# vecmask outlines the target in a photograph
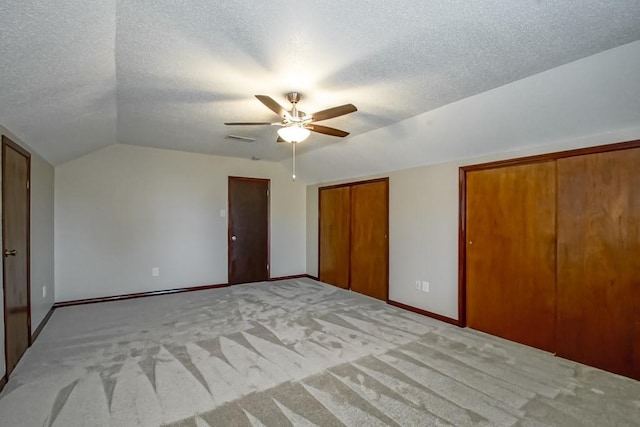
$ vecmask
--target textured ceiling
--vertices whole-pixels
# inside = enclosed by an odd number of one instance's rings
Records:
[[[359,112],[322,123],[349,131],[355,136],[402,121],[410,117],[602,51],[640,39],[640,1],[581,0],[571,1],[424,0],[314,1],[117,0],[52,0],[40,1],[3,2],[0,6],[0,123],[27,142],[52,163],[59,163],[116,142],[215,154],[279,160],[290,155],[287,144],[274,144],[276,127],[225,127],[224,121],[271,121],[276,117],[252,96],[264,93],[285,104],[283,94],[294,89],[306,95],[299,107],[307,113],[348,102],[357,105]],[[314,134],[299,149],[312,150],[331,144],[336,138]],[[249,143],[224,138],[228,133],[257,138],[257,142]]]

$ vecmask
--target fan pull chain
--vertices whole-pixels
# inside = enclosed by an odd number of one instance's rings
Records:
[[[295,181],[296,179],[296,161],[295,157],[296,151],[296,141],[292,142],[293,158],[293,169],[292,180]]]

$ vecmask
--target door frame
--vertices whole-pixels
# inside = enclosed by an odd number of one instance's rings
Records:
[[[268,281],[271,277],[270,247],[271,227],[270,219],[271,215],[271,180],[267,178],[241,177],[237,176],[228,176],[227,199],[228,204],[227,209],[227,266],[228,270],[227,277],[227,283],[230,284],[231,272],[231,238],[233,225],[231,211],[232,211],[231,192],[231,181],[236,180],[260,182],[267,182],[267,240],[266,245],[267,263],[269,267],[267,271],[267,279]]]
[[[485,163],[463,166],[459,168],[459,211],[458,234],[458,317],[457,326],[463,327],[467,327],[466,310],[466,244],[467,240],[466,233],[466,221],[467,217],[466,202],[466,176],[467,172],[543,162],[569,157],[637,148],[640,147],[640,140],[629,141],[563,151],[496,161]]]
[[[382,177],[367,180],[350,182],[324,186],[318,188],[318,235],[318,252],[317,254],[318,278],[319,276],[321,261],[321,241],[320,237],[321,211],[321,202],[320,191],[346,187],[350,187],[379,182],[386,182],[386,197],[387,201],[386,206],[386,228],[385,232],[386,236],[386,275],[385,279],[386,287],[386,302],[389,302],[389,248],[390,244],[389,223],[389,204],[390,206],[389,191],[390,186],[389,181],[389,177]],[[351,191],[350,193],[349,218],[351,231],[351,220],[352,198]],[[351,271],[349,271],[349,285],[348,290],[351,290]],[[349,257],[351,257],[351,240],[350,238],[348,243],[349,249]]]
[[[2,177],[4,177],[4,163],[7,147],[12,149],[25,156],[27,160],[27,176],[28,178],[27,195],[26,240],[26,264],[27,270],[26,274],[27,318],[27,323],[28,339],[27,348],[31,346],[33,342],[33,337],[31,329],[31,261],[30,241],[31,235],[31,153],[29,152],[6,136],[2,134],[1,144],[2,148],[0,162],[0,169],[2,169]],[[5,378],[9,377],[8,367],[7,322],[6,293],[7,282],[4,252],[6,249],[5,216],[6,196],[5,185],[6,181],[2,179],[1,195],[2,199],[2,211],[0,227],[2,230],[2,260],[3,266],[2,271],[3,305],[4,337],[5,365]]]

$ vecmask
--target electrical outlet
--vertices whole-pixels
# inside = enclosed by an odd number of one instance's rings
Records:
[[[421,290],[421,284],[420,280],[416,280],[415,283],[415,288],[419,290],[420,288]]]
[[[159,269],[158,267],[154,267],[153,269],[152,267],[152,276],[159,276]]]
[[[422,284],[422,291],[427,292],[429,292],[430,285],[428,281],[423,281]]]
[[[46,298],[46,286],[43,286],[42,289],[42,297],[43,299]]]

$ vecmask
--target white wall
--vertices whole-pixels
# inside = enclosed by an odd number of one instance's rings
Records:
[[[30,277],[31,287],[31,312],[32,332],[38,327],[52,306],[55,300],[54,267],[54,167],[32,152],[31,163],[31,273]],[[43,288],[45,288],[45,294],[43,298]]]
[[[318,185],[311,185],[307,187],[306,196],[306,266],[307,268],[306,273],[314,277],[318,277],[318,235],[319,231],[318,226],[319,201],[318,194]]]
[[[8,137],[31,153],[31,236],[30,245],[31,255],[30,259],[31,301],[31,331],[35,331],[53,305],[55,292],[54,287],[54,230],[53,226],[54,218],[53,202],[54,198],[54,170],[52,166],[36,153],[32,149],[4,127],[0,126],[0,134]],[[4,312],[3,288],[0,286],[0,378],[4,375],[6,367],[5,365]],[[46,287],[46,297],[42,297],[42,287]],[[0,263],[0,277],[2,274],[2,263]],[[0,197],[0,212],[2,207]]]
[[[277,163],[214,156],[126,145],[113,145],[56,167],[55,227],[56,233],[56,301],[64,301],[227,282],[227,217],[220,217],[220,209],[227,209],[228,176],[245,176],[271,179],[271,277],[305,273],[305,182],[292,182],[289,171]],[[152,267],[160,268],[160,277],[151,277]]]

